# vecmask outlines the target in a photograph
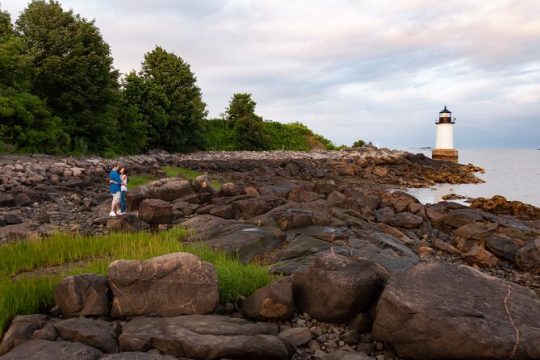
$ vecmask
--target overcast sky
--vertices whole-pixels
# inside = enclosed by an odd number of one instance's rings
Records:
[[[115,66],[123,73],[139,69],[144,54],[158,45],[180,56],[192,66],[211,116],[222,114],[234,92],[250,92],[257,103],[257,113],[268,119],[283,122],[301,121],[338,144],[350,144],[359,138],[392,148],[434,146],[435,121],[445,104],[457,119],[455,127],[455,144],[457,148],[540,148],[540,0],[367,0],[222,1],[196,0],[61,0],[63,7],[95,21],[111,48]],[[26,0],[0,0],[1,6],[16,18],[26,5]]]

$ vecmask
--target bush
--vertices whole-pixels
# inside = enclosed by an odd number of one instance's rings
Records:
[[[360,139],[356,141],[355,141],[352,146],[352,148],[359,148],[363,147],[366,143],[362,140]]]

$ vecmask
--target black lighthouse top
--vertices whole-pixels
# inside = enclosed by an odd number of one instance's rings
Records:
[[[438,122],[435,123],[438,124],[443,124],[447,123],[449,124],[453,124],[456,122],[452,118],[452,113],[448,110],[446,106],[445,106],[443,110],[439,112],[439,117]]]

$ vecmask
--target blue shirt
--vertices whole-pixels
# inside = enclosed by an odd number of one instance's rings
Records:
[[[110,174],[109,176],[110,180],[117,182],[115,183],[110,183],[110,187],[109,187],[111,195],[112,194],[114,194],[120,191],[121,185],[121,179],[119,173],[115,170],[111,170]]]

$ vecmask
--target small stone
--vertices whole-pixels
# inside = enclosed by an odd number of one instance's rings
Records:
[[[290,329],[284,330],[279,333],[279,337],[280,337],[284,340],[288,341],[289,343],[298,347],[306,344],[312,340],[312,334],[308,328],[292,328]]]

